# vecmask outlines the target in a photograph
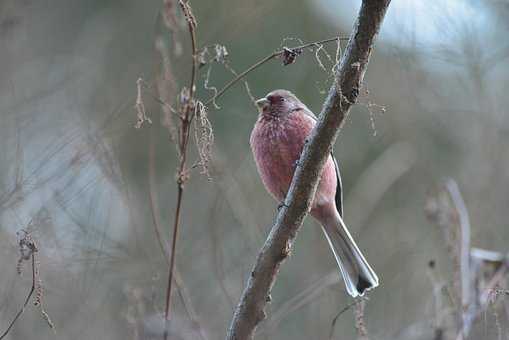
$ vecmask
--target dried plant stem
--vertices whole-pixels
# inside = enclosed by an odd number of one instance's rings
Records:
[[[186,118],[188,114],[186,111],[181,128],[180,139],[180,152],[181,156],[180,165],[178,170],[177,187],[177,200],[173,227],[171,251],[170,256],[169,272],[166,295],[165,317],[166,325],[164,333],[164,339],[167,340],[168,336],[168,328],[171,315],[171,298],[173,275],[175,265],[176,249],[179,225],[184,183],[185,179],[185,172],[187,149],[187,144],[189,137],[189,125]]]
[[[357,100],[374,42],[389,4],[391,0],[363,0],[357,20],[340,64],[334,76],[334,82],[330,89],[317,123],[302,153],[283,206],[280,210],[264,245],[259,254],[235,311],[226,339],[231,340],[239,340],[252,339],[257,326],[265,317],[265,307],[268,302],[271,289],[275,281],[281,264],[289,256],[293,242],[311,205],[322,170],[340,128],[349,112],[351,107]]]
[[[178,229],[180,218],[180,213],[183,190],[181,185],[178,189],[177,199],[177,203],[175,216],[173,230],[171,251],[170,260],[170,266],[168,282],[167,291],[166,305],[165,310],[165,318],[168,322],[170,320],[171,294],[174,267],[175,265],[175,258],[176,242],[178,234]]]
[[[170,267],[170,258],[165,242],[162,237],[159,216],[159,207],[155,182],[156,175],[155,170],[155,145],[153,135],[152,133],[149,145],[149,183],[150,207],[152,219],[157,240],[162,254],[169,267]],[[207,337],[200,323],[187,290],[177,266],[175,265],[173,272],[174,279],[176,287],[185,309],[190,320],[198,328],[200,337],[202,340],[206,340]]]
[[[35,252],[32,252],[31,257],[32,280],[32,284],[29,292],[26,298],[25,299],[24,303],[7,328],[0,336],[0,340],[4,339],[10,331],[18,319],[20,318],[29,302],[35,290],[36,286],[36,265]]]
[[[196,22],[191,10],[189,1],[179,0],[179,4],[188,24],[188,28],[191,39],[191,57],[192,61],[191,72],[191,78],[189,88],[189,92],[187,96],[181,95],[181,107],[182,111],[180,128],[178,141],[180,152],[180,162],[177,177],[177,200],[173,228],[168,281],[166,294],[165,321],[164,340],[168,340],[169,321],[171,317],[171,303],[173,275],[175,264],[177,240],[180,220],[184,183],[187,177],[186,171],[187,149],[190,133],[191,124],[195,110],[195,102],[194,98],[196,77],[197,62],[196,57],[197,52],[196,41]]]
[[[470,326],[467,320],[468,318],[468,311],[471,304],[472,278],[470,271],[470,230],[471,230],[468,212],[464,201],[457,184],[453,179],[448,179],[445,184],[445,185],[455,207],[456,215],[460,230],[460,247],[459,251],[460,261],[460,280],[461,288],[462,322],[462,332],[465,337],[469,332]]]
[[[245,77],[248,74],[261,66],[271,60],[282,56],[285,52],[285,48],[272,53],[266,56],[252,65],[242,72],[238,74],[231,80],[220,90],[212,97],[207,100],[204,104],[206,106],[212,103],[220,97],[230,88]],[[297,51],[298,50],[302,50],[306,48],[319,47],[326,43],[334,42],[340,40],[349,40],[345,37],[335,37],[331,38],[313,42],[294,47],[288,48],[287,50]]]
[[[356,302],[354,314],[355,318],[355,327],[357,331],[357,339],[360,340],[369,340],[368,333],[365,323],[364,314],[365,304],[365,300],[357,300]]]
[[[260,325],[259,335],[265,333],[270,333],[278,327],[280,323],[292,313],[301,308],[313,302],[316,302],[318,297],[322,294],[325,289],[338,283],[340,279],[338,275],[337,271],[332,271],[307,287],[281,305],[278,310],[274,311],[264,327]]]
[[[331,326],[329,333],[329,340],[331,340],[333,339],[334,331],[335,326],[339,317],[351,308],[357,304],[357,301],[355,300],[347,305],[342,309],[338,312],[332,321]]]

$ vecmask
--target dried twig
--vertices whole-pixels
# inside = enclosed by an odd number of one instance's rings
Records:
[[[142,92],[143,84],[143,80],[142,78],[138,78],[137,83],[137,95],[136,102],[135,106],[137,111],[137,123],[135,124],[135,128],[140,129],[144,122],[148,122],[150,124],[152,123],[151,119],[146,115],[146,111],[145,106],[143,100]]]
[[[36,243],[32,237],[30,231],[26,230],[21,230],[18,234],[19,239],[18,243],[20,255],[17,265],[17,271],[21,276],[22,270],[22,266],[25,261],[31,261],[32,282],[31,287],[22,306],[4,332],[0,336],[0,340],[4,339],[21,316],[25,310],[35,291],[35,295],[33,303],[37,307],[39,307],[41,315],[51,329],[54,329],[54,325],[42,304],[43,293],[42,288],[42,283],[39,276],[38,263],[36,259],[36,253],[39,251]]]
[[[208,118],[206,108],[200,101],[196,101],[195,112],[194,127],[195,143],[197,147],[198,151],[199,159],[198,164],[201,168],[201,174],[206,175],[210,181],[211,179],[209,169],[209,165],[212,147],[214,142],[214,135],[211,123]]]
[[[448,179],[445,184],[453,203],[456,209],[458,222],[460,229],[461,236],[460,247],[461,296],[462,314],[462,329],[464,337],[468,334],[469,326],[466,322],[468,309],[472,302],[470,294],[472,290],[472,276],[470,272],[470,223],[467,209],[457,184],[454,180]]]
[[[340,279],[337,271],[332,271],[304,289],[287,301],[276,311],[275,311],[262,329],[260,333],[269,333],[275,329],[289,314],[316,300],[316,298],[322,294],[325,289],[338,283]]]
[[[357,304],[357,301],[353,301],[347,305],[336,314],[331,323],[331,326],[329,334],[329,340],[332,340],[333,338],[335,326],[340,316],[353,307]]]
[[[360,299],[356,301],[356,302],[354,314],[355,316],[355,327],[357,331],[358,339],[359,340],[369,340],[368,333],[365,322],[364,314],[365,304],[365,300]]]
[[[181,122],[179,134],[178,145],[180,152],[180,163],[177,175],[177,199],[173,229],[169,271],[166,296],[164,340],[167,340],[171,308],[171,297],[174,266],[175,266],[176,248],[180,218],[184,183],[187,177],[186,165],[187,155],[187,149],[190,133],[190,128],[195,108],[194,96],[195,90],[197,63],[196,26],[197,24],[188,1],[179,0],[179,4],[188,24],[188,28],[191,39],[192,55],[191,76],[189,89],[182,91],[180,96],[181,112]]]
[[[220,90],[212,97],[205,101],[204,105],[206,106],[214,102],[224,94],[227,90],[245,77],[246,75],[255,70],[272,59],[281,58],[283,59],[283,64],[287,65],[291,64],[295,62],[296,57],[302,53],[304,49],[309,48],[319,48],[325,44],[330,42],[334,42],[340,40],[348,40],[348,38],[342,37],[336,37],[313,42],[290,48],[286,47],[273,53],[266,56],[255,63],[242,72],[237,75],[231,80]]]
[[[153,134],[151,134],[151,138],[149,144],[149,192],[151,216],[157,241],[163,256],[169,267],[170,265],[170,256],[165,246],[166,242],[164,241],[162,236],[159,218],[159,205],[157,196],[155,178],[156,178],[155,169],[155,145],[153,138]],[[174,273],[174,278],[175,284],[188,316],[190,320],[198,329],[200,337],[204,340],[207,339],[206,335],[199,321],[189,295],[180,274],[177,266],[175,264]]]
[[[238,74],[230,64],[228,58],[229,54],[225,46],[218,44],[214,44],[214,54],[212,60],[207,60],[205,56],[208,54],[208,49],[209,48],[205,47],[200,54],[200,65],[204,65],[213,61],[223,65],[226,70],[233,74],[237,78]],[[205,81],[204,86],[207,90],[211,90],[215,93],[212,98],[212,103],[216,109],[220,108],[216,101],[218,91],[216,87],[210,86],[208,84],[210,76],[211,64],[208,69]],[[244,79],[244,84],[248,95],[253,105],[256,107],[255,99],[251,92],[248,82]]]
[[[29,292],[21,308],[15,316],[7,328],[0,336],[0,340],[5,338],[5,337],[9,332],[19,318],[21,316],[29,302],[35,290],[36,279],[35,260],[35,252],[29,257],[31,258],[32,274],[32,284]]]
[[[258,257],[236,309],[227,336],[227,340],[251,339],[259,322],[265,318],[265,309],[271,289],[275,281],[281,263],[288,257],[297,232],[301,226],[312,201],[324,163],[331,149],[340,128],[349,112],[351,106],[356,102],[372,49],[375,37],[379,30],[390,0],[363,0],[356,24],[350,38],[333,83],[323,107],[318,123],[311,133],[310,141],[305,146],[286,198],[284,206],[280,209],[271,231]],[[265,62],[274,57],[270,56],[261,62]]]

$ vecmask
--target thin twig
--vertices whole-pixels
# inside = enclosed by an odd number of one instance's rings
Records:
[[[374,42],[389,4],[391,0],[363,0],[358,17],[341,62],[317,123],[302,153],[283,206],[280,210],[264,245],[260,252],[236,309],[226,339],[231,340],[239,340],[252,339],[256,327],[265,317],[265,307],[269,300],[270,291],[275,281],[281,264],[289,256],[293,242],[311,205],[324,164],[341,127],[352,106],[357,100]]]
[[[464,201],[457,184],[453,179],[448,179],[445,183],[445,185],[453,203],[457,213],[457,217],[461,235],[460,244],[460,255],[461,288],[462,322],[462,330],[464,337],[468,334],[470,327],[465,320],[468,318],[468,311],[471,303],[472,279],[470,272],[470,230],[471,230],[468,212]]]
[[[170,257],[166,248],[165,243],[162,237],[159,219],[159,207],[155,182],[156,175],[155,170],[155,146],[153,132],[151,135],[149,146],[149,187],[150,207],[152,219],[157,240],[162,254],[169,268],[170,266]],[[175,264],[174,271],[174,279],[176,287],[188,316],[193,325],[196,325],[199,331],[199,334],[202,340],[206,340],[207,337],[199,321],[191,300],[177,266]]]
[[[256,99],[253,95],[251,91],[250,87],[247,81],[246,79],[244,82],[247,94],[249,97],[252,104],[256,107]],[[228,62],[226,62],[225,64],[224,62],[224,67],[229,71],[235,76],[238,76],[238,74]]]
[[[36,264],[35,256],[35,252],[32,252],[31,257],[32,279],[32,284],[29,292],[21,308],[16,315],[2,335],[0,335],[0,340],[4,339],[5,337],[10,331],[16,322],[21,316],[29,302],[35,290],[36,286],[36,269],[35,262]]]
[[[154,226],[154,230],[159,247],[169,269],[170,265],[170,260],[165,248],[161,233],[161,229],[159,219],[159,206],[157,196],[155,181],[156,176],[155,171],[155,148],[153,134],[151,134],[149,149],[149,183],[150,211],[152,218],[152,222]],[[174,281],[187,314],[192,323],[198,328],[200,337],[203,340],[208,339],[199,321],[183,280],[177,266],[175,264],[174,273]]]
[[[191,39],[191,43],[192,53],[191,57],[192,61],[191,73],[191,77],[188,96],[181,95],[181,105],[183,113],[182,117],[181,126],[180,137],[178,141],[180,150],[180,163],[177,178],[177,200],[173,227],[171,253],[170,256],[170,264],[167,287],[165,313],[165,321],[164,340],[168,340],[169,322],[171,315],[171,298],[173,274],[175,263],[177,239],[180,220],[180,214],[182,202],[184,183],[186,179],[186,169],[187,147],[190,133],[189,132],[194,111],[194,99],[196,76],[197,62],[196,57],[197,53],[196,40],[196,21],[192,13],[189,1],[179,0],[179,4],[188,24],[188,28]]]
[[[337,271],[331,271],[331,272],[310,285],[288,300],[272,314],[266,325],[260,330],[260,334],[265,333],[270,333],[290,314],[316,300],[323,292],[327,288],[338,283],[340,279]]]
[[[173,276],[173,271],[175,264],[175,256],[176,242],[178,234],[178,229],[180,218],[180,211],[181,207],[182,195],[183,191],[182,186],[179,185],[178,189],[177,200],[177,204],[174,223],[173,229],[171,253],[170,258],[170,268],[168,281],[165,314],[165,318],[168,322],[170,320],[171,292]]]
[[[369,340],[368,333],[365,322],[364,314],[365,304],[365,300],[362,299],[358,299],[354,302],[356,302],[356,307],[354,311],[355,321],[355,327],[357,331],[357,339],[360,340]]]
[[[348,40],[348,38],[342,37],[333,37],[335,38],[324,39],[324,40],[307,43],[302,45],[285,49],[279,50],[268,55],[258,61],[252,65],[242,72],[237,75],[231,80],[220,90],[212,97],[207,100],[204,104],[206,106],[215,101],[220,97],[231,87],[246,76],[248,74],[261,66],[267,62],[278,57],[281,57],[285,52],[289,50],[294,51],[299,51],[308,48],[319,47],[323,44],[340,40]]]
[[[353,301],[347,305],[342,309],[338,312],[332,321],[330,330],[329,335],[329,339],[331,340],[333,339],[334,329],[338,319],[339,319],[339,317],[351,308],[356,305],[357,301]]]

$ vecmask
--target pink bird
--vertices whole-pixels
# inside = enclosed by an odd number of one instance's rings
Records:
[[[264,184],[269,193],[279,202],[283,202],[292,180],[295,168],[300,156],[306,140],[316,123],[316,117],[297,97],[287,90],[275,90],[256,102],[260,113],[251,135],[250,144],[259,173]],[[347,292],[353,297],[362,296],[364,292],[377,286],[379,282],[377,276],[363,256],[343,222],[342,190],[339,169],[332,152],[324,167],[316,193],[312,203],[310,213],[321,225],[338,265],[346,286]]]

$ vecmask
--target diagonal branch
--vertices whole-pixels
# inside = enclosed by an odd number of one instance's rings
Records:
[[[327,98],[323,106],[317,125],[313,130],[309,141],[305,146],[301,156],[288,193],[283,206],[280,210],[264,245],[259,254],[244,291],[236,308],[227,336],[227,340],[238,340],[251,339],[259,322],[265,318],[265,307],[270,298],[270,291],[275,281],[280,265],[289,255],[292,243],[309,209],[316,190],[323,166],[335,140],[339,130],[352,105],[356,102],[372,49],[375,38],[379,30],[390,0],[363,0],[357,20]]]

